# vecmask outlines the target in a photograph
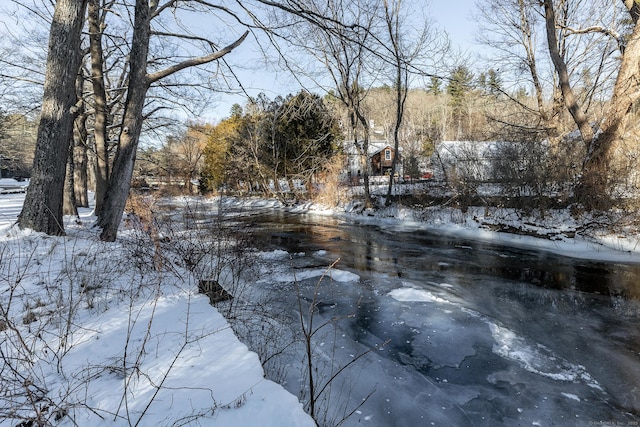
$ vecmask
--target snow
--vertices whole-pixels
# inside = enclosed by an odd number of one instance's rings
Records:
[[[107,426],[133,425],[148,426],[181,425],[235,426],[315,426],[313,420],[305,413],[299,400],[280,385],[266,379],[258,356],[239,341],[222,315],[210,305],[207,297],[198,293],[194,277],[187,272],[135,267],[126,243],[107,244],[99,241],[90,210],[83,210],[79,219],[65,218],[66,237],[53,237],[12,227],[24,195],[1,195],[0,202],[0,345],[2,357],[0,408],[0,426],[13,426],[34,416],[34,409],[40,413],[39,420],[56,425]],[[136,241],[134,231],[123,231],[121,241]]]
[[[29,182],[28,180],[19,181],[15,179],[11,178],[0,178],[0,194],[19,193],[25,192],[28,186]]]
[[[329,270],[325,269],[309,269],[297,272],[294,274],[281,274],[273,278],[275,281],[282,282],[293,282],[297,280],[299,281],[326,276],[331,278],[335,282],[341,282],[346,283],[360,280],[359,276],[354,273],[334,268]]]
[[[565,397],[571,399],[575,400],[579,402],[582,400],[577,396],[575,394],[562,392],[561,394]]]
[[[549,210],[544,213],[536,212],[526,215],[511,210],[499,208],[470,207],[465,215],[460,213],[459,209],[438,207],[430,208],[417,207],[413,208],[391,206],[373,214],[354,209],[346,214],[355,221],[364,224],[374,224],[386,229],[390,232],[409,232],[421,230],[526,249],[542,250],[573,258],[614,262],[640,263],[640,234],[637,229],[629,227],[613,232],[605,227],[582,230],[581,223],[600,223],[599,218],[586,217],[579,219],[573,217],[565,210]],[[493,229],[508,226],[527,234],[515,234],[511,232],[501,232]]]
[[[552,354],[551,351],[541,344],[534,346],[528,343],[524,337],[517,336],[514,332],[493,322],[488,321],[492,334],[495,340],[493,351],[497,354],[503,357],[517,362],[526,370],[533,373],[544,376],[557,381],[574,382],[582,381],[594,388],[600,388],[597,382],[591,378],[583,366],[573,364],[565,360],[560,359]]]
[[[389,297],[390,296],[398,301],[405,302],[413,301],[416,302],[429,302],[448,303],[448,301],[435,295],[434,293],[428,291],[416,289],[409,287],[405,287],[403,288],[399,288],[394,290],[389,293]]]

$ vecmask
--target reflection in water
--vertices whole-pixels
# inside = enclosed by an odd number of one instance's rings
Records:
[[[570,259],[542,251],[526,250],[429,232],[395,233],[382,227],[350,225],[334,218],[279,213],[251,215],[252,229],[265,249],[283,249],[293,255],[294,269],[329,264],[340,257],[338,268],[357,272],[361,280],[332,286],[329,293],[323,293],[317,316],[346,319],[336,337],[347,361],[362,351],[373,350],[366,357],[362,387],[350,390],[356,403],[375,388],[377,393],[361,408],[373,425],[476,425],[499,426],[526,425],[594,425],[600,421],[625,422],[638,418],[640,409],[640,266]],[[278,289],[283,301],[275,310],[287,311],[292,306],[291,289]],[[347,425],[360,425],[364,420],[355,416]],[[394,298],[397,290],[413,298]],[[309,280],[307,292],[312,292],[314,280]],[[376,347],[388,341],[382,350]]]
[[[411,270],[422,272],[440,272],[449,277],[487,276],[527,283],[546,289],[570,290],[611,297],[640,300],[640,265],[615,264],[566,258],[542,251],[526,250],[421,231],[409,233],[390,233],[377,226],[355,226],[344,223],[334,218],[315,217],[308,215],[290,215],[280,212],[252,216],[252,221],[261,226],[255,232],[268,237],[272,246],[282,248],[292,253],[325,250],[340,256],[342,264],[359,271],[375,272],[408,278],[413,274]]]

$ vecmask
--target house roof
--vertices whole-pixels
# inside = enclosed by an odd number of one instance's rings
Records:
[[[370,157],[382,151],[387,148],[394,149],[392,145],[385,140],[375,140],[369,141],[368,150],[368,156]],[[356,155],[359,153],[355,146],[353,141],[344,141],[344,150],[347,154]],[[402,153],[402,147],[398,150]]]
[[[369,155],[370,157],[375,155],[387,149],[387,148],[393,150],[395,149],[388,144],[385,145],[372,152],[373,151],[369,150]]]
[[[453,159],[468,158],[487,159],[498,156],[501,156],[505,148],[525,144],[527,143],[508,141],[440,141],[436,146],[436,150],[441,158],[449,158]]]

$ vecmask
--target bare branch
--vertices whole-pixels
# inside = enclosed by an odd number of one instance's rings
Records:
[[[245,31],[243,35],[233,43],[222,49],[209,55],[190,59],[179,63],[160,71],[151,74],[147,76],[150,83],[152,83],[187,68],[208,63],[221,58],[239,46],[245,39],[249,33],[249,31]]]
[[[570,35],[575,35],[595,33],[600,33],[608,36],[614,39],[617,43],[620,51],[624,54],[625,45],[626,43],[623,36],[614,29],[595,25],[597,26],[592,26],[578,29],[564,26],[560,26],[558,27],[566,31]]]

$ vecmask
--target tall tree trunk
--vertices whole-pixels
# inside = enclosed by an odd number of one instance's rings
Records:
[[[66,168],[66,172],[64,181],[63,200],[63,215],[78,216],[74,190],[74,173],[73,150],[73,144],[69,144]]]
[[[100,237],[104,241],[115,241],[118,228],[122,218],[131,183],[139,138],[142,130],[143,109],[147,91],[150,85],[150,80],[147,75],[146,69],[149,46],[151,14],[147,0],[136,0],[133,36],[129,60],[130,76],[123,120],[117,151],[114,159],[112,171],[103,205],[100,213],[99,224],[103,229]]]
[[[391,199],[394,179],[396,172],[397,160],[399,156],[399,135],[404,116],[406,101],[408,93],[408,72],[404,60],[405,58],[402,51],[399,15],[400,1],[394,4],[390,4],[385,1],[386,20],[393,57],[395,70],[396,74],[395,79],[395,121],[393,130],[394,150],[391,167],[391,171],[388,184],[386,203],[388,207],[391,203]]]
[[[366,208],[371,208],[373,205],[370,191],[369,172],[369,166],[370,162],[369,155],[369,125],[364,115],[356,107],[354,110],[354,114],[363,128],[362,144],[358,146],[357,139],[357,133],[356,129],[357,125],[354,121],[354,126],[353,130],[354,136],[354,143],[361,153],[362,165],[363,186],[364,190],[365,204]]]
[[[396,64],[399,68],[397,74],[398,80],[396,86],[396,122],[393,130],[394,150],[387,192],[387,198],[385,204],[390,206],[394,179],[396,172],[397,164],[397,160],[399,156],[399,143],[400,139],[399,134],[403,119],[407,94],[407,88],[402,85],[401,77],[402,71],[400,63]]]
[[[17,221],[21,228],[27,228],[53,235],[63,235],[64,231],[62,210],[64,178],[74,119],[72,109],[76,101],[75,83],[80,64],[80,43],[86,5],[86,0],[57,0],[50,32],[42,108],[34,158],[32,177],[22,210]]]
[[[574,121],[577,126],[583,141],[587,147],[592,143],[594,134],[593,130],[586,115],[585,115],[574,94],[570,84],[567,66],[559,51],[558,39],[556,33],[556,21],[553,0],[544,0],[545,17],[547,38],[550,55],[559,79],[559,83],[566,107],[572,116]]]
[[[615,144],[621,137],[621,126],[632,107],[640,98],[640,26],[636,25],[632,34],[627,43],[614,87],[613,93],[601,131],[588,147],[587,157],[583,165],[582,181],[578,193],[580,200],[590,208],[606,208],[608,203],[608,181],[609,166]]]
[[[100,11],[101,0],[88,0],[88,16],[91,62],[91,79],[94,95],[94,135],[96,158],[95,178],[96,182],[95,197],[95,214],[100,217],[103,204],[108,184],[109,175],[107,119],[107,100],[104,82],[103,67],[102,33]]]
[[[82,207],[89,208],[88,185],[88,155],[87,151],[86,138],[85,139],[76,141],[73,152],[74,160],[74,190],[77,207]],[[86,136],[86,127],[85,129],[85,138]]]
[[[75,120],[73,135],[73,146],[71,150],[71,154],[73,162],[73,188],[75,204],[76,207],[89,207],[88,196],[88,188],[87,169],[88,165],[87,144],[87,133],[86,124],[88,116],[84,108],[84,102],[82,108]]]
[[[86,124],[88,116],[85,103],[83,100],[84,78],[83,73],[79,73],[76,82],[76,94],[78,101],[74,122],[73,137],[72,144],[70,148],[70,160],[71,164],[67,166],[67,175],[65,187],[65,205],[69,201],[73,203],[73,207],[69,206],[64,208],[65,215],[77,215],[77,206],[88,207],[88,199],[86,183],[87,166],[86,155],[86,149],[87,133]]]

